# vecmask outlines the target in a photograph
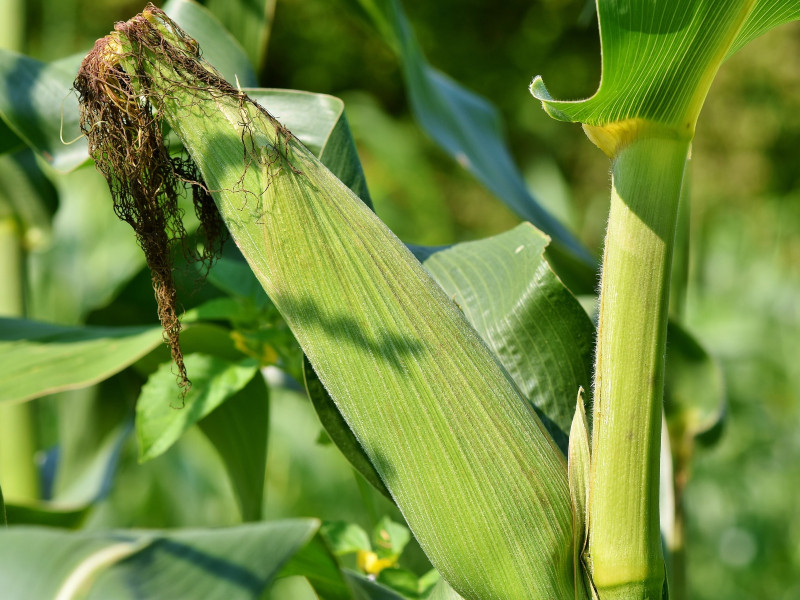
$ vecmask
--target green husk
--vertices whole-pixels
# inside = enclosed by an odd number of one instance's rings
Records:
[[[105,102],[114,102],[121,88],[138,111],[148,107],[157,126],[165,119],[186,147],[199,172],[196,184],[210,191],[233,238],[270,297],[286,319],[314,369],[435,566],[466,600],[573,597],[572,515],[565,461],[542,425],[505,372],[457,308],[405,248],[372,212],[266,111],[223,80],[200,60],[197,46],[152,5],[139,16],[123,24],[92,53],[101,60],[87,67],[100,103],[107,72],[119,83]]]

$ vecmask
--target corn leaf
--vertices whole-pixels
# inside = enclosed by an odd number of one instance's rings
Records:
[[[291,557],[277,577],[301,576],[305,577],[320,597],[326,600],[352,600],[354,595],[337,561],[323,537],[318,532],[313,539]]]
[[[735,41],[728,53],[728,57],[757,37],[778,26],[800,19],[800,0],[756,0],[755,5],[737,36]]]
[[[244,521],[256,521],[261,519],[263,508],[269,416],[268,389],[262,377],[256,374],[245,387],[229,398],[199,422],[200,428],[219,452],[230,478]]]
[[[241,44],[256,71],[260,72],[263,68],[267,52],[267,46],[275,9],[276,0],[207,0],[206,7],[217,17],[227,30],[233,33]]]
[[[10,527],[0,537],[0,562],[3,566],[3,594],[16,600],[26,600],[87,598],[93,600],[146,598],[153,600],[184,598],[200,598],[226,600],[257,600],[284,563],[311,538],[320,523],[314,520],[293,520],[205,530],[90,532],[70,533],[52,529],[28,527]]]
[[[15,135],[38,153],[57,171],[69,171],[86,161],[88,155],[86,139],[79,139],[69,146],[61,143],[62,130],[65,141],[79,137],[77,99],[70,91],[77,69],[76,63],[74,71],[63,63],[49,64],[0,48],[0,115],[5,123]],[[9,142],[11,148],[17,144]]]
[[[97,503],[108,496],[117,470],[122,449],[132,430],[132,423],[126,422],[114,429],[107,435],[83,468],[72,473],[73,478],[64,485],[64,489],[57,490],[53,499],[27,503],[11,503],[7,504],[9,522],[13,525],[41,525],[72,529],[80,527]],[[59,470],[63,467],[59,462]],[[59,447],[59,452],[65,450]],[[63,456],[58,457],[63,460]]]
[[[278,90],[258,88],[244,90],[251,98],[263,106],[300,140],[315,156],[359,197],[368,207],[372,205],[363,171],[345,113],[344,103],[338,98],[329,95],[291,90]]]
[[[561,246],[586,265],[594,265],[594,259],[581,243],[558,221],[543,208],[531,194],[511,155],[504,137],[502,120],[498,110],[482,97],[466,89],[428,64],[399,0],[358,0],[362,7],[386,40],[399,56],[402,65],[411,107],[417,120],[429,135],[461,165],[474,175],[483,185],[504,202],[522,218],[529,221],[548,234]]]
[[[543,255],[549,238],[528,224],[522,224],[509,232],[479,241],[459,244],[431,254],[422,263],[459,308],[497,357],[534,408],[555,441],[566,455],[570,428],[574,411],[573,400],[579,388],[590,389],[594,343],[594,326],[579,303],[553,272]]]
[[[147,327],[69,327],[19,319],[0,319],[0,361],[4,366],[0,376],[0,402],[15,402],[27,400],[62,390],[79,388],[101,381],[122,370],[162,343],[161,328]]]
[[[158,50],[139,45],[136,29],[154,27],[175,50],[186,48],[153,8],[117,34],[124,53],[118,57],[136,87],[154,101],[197,164],[233,236],[268,294],[286,319],[322,381],[377,470],[432,562],[461,594],[470,599],[493,597],[534,598],[572,596],[571,512],[565,462],[542,425],[506,373],[450,300],[374,214],[281,126],[237,93],[198,90],[191,65],[184,71]],[[188,87],[173,86],[183,77]]]
[[[215,356],[195,353],[186,356],[187,371],[192,372],[192,387],[183,399],[177,386],[171,363],[165,363],[151,376],[143,387],[136,406],[136,428],[140,451],[138,460],[145,462],[162,454],[192,425],[207,415],[226,400],[244,388],[253,378],[257,371],[257,365],[249,359],[240,363],[233,363]]]
[[[229,83],[243,87],[257,87],[257,78],[250,60],[236,37],[232,35],[209,9],[192,0],[170,0],[164,4],[164,11],[202,46],[205,57]]]
[[[697,117],[714,76],[720,65],[737,41],[743,42],[750,34],[739,37],[756,2],[752,0],[677,0],[673,2],[626,2],[624,11],[616,0],[598,0],[602,53],[602,77],[598,91],[590,99],[571,102],[553,100],[539,77],[531,85],[531,92],[541,100],[546,111],[554,118],[607,128],[605,133],[614,140],[596,139],[596,143],[608,153],[613,155],[615,145],[622,142],[638,128],[637,120],[668,128],[671,134],[690,138],[693,134]],[[758,23],[751,21],[752,31],[764,31],[759,23],[770,22],[768,15],[787,2],[764,2],[759,9]],[[610,124],[617,124],[616,129],[608,130]]]

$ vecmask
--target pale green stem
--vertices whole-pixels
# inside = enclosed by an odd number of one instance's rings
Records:
[[[38,474],[33,458],[36,450],[32,433],[34,426],[30,403],[13,405],[0,405],[0,480],[6,500],[14,501],[35,499],[39,497],[39,485]],[[24,313],[24,254],[19,226],[15,218],[9,216],[0,219],[0,316],[21,317]]]
[[[666,329],[669,299],[669,279],[682,179],[689,146],[688,140],[646,137],[634,141],[617,153],[612,166],[613,185],[602,275],[596,364],[589,516],[590,520],[589,559],[593,580],[602,600],[660,599],[665,575],[659,529],[659,460]]]

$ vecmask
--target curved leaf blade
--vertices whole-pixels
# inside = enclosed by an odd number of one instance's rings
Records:
[[[64,172],[74,169],[88,159],[88,145],[85,138],[79,137],[77,96],[70,91],[77,71],[78,63],[71,59],[50,64],[4,49],[0,49],[0,116],[13,132],[47,161],[56,170]],[[76,140],[69,145],[62,143],[62,130],[65,141]]]
[[[145,597],[154,600],[181,598],[202,598],[225,600],[257,600],[284,563],[308,541],[320,524],[317,520],[292,520],[207,530],[84,532],[74,533],[35,527],[10,527],[0,537],[0,575],[6,594],[18,600],[39,600],[43,598],[72,599],[79,593],[88,591],[88,598],[97,600],[111,598],[123,600]]]
[[[608,0],[598,0],[598,13],[601,35],[602,59],[602,76],[598,91],[589,99],[577,101],[557,101],[553,99],[538,76],[531,85],[532,94],[542,102],[544,109],[554,118],[599,127],[618,124],[620,128],[610,133],[623,139],[637,128],[636,120],[667,126],[673,135],[692,136],[698,114],[716,72],[735,40],[754,4],[754,0],[678,0],[671,2],[619,2]],[[599,139],[598,143],[609,155],[614,153],[606,149],[607,142]]]
[[[0,319],[0,361],[4,366],[0,379],[0,402],[19,402],[63,390],[79,388],[101,381],[122,370],[161,344],[163,336],[159,327],[70,327],[20,319]]]
[[[447,153],[472,174],[488,189],[519,215],[553,237],[556,242],[585,264],[593,267],[595,260],[569,230],[545,210],[531,194],[509,151],[505,138],[500,113],[486,99],[466,89],[428,64],[399,0],[359,0],[377,28],[396,51],[402,63],[409,98],[414,115],[424,129]]]
[[[263,67],[267,52],[267,46],[274,15],[276,0],[207,0],[206,5],[211,12],[217,17],[226,29],[232,33],[241,44],[256,72],[260,72]]]
[[[728,53],[729,57],[751,41],[778,26],[800,19],[800,0],[757,0],[754,7]]]

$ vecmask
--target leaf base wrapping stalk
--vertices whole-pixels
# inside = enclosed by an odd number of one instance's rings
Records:
[[[679,196],[690,141],[676,137],[643,137],[618,150],[612,166],[613,184],[602,277],[596,365],[589,517],[590,531],[588,559],[594,583],[602,599],[661,599],[664,575],[659,526],[659,456],[669,282]]]

